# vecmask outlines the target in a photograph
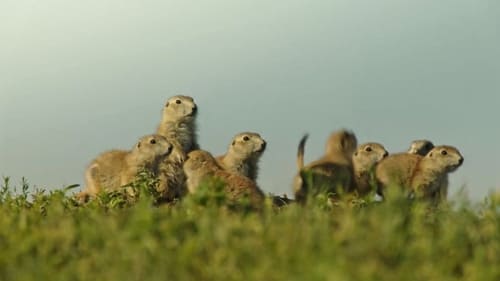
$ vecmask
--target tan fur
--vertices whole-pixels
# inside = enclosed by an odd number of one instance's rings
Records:
[[[139,172],[143,170],[148,171],[154,174],[158,174],[158,167],[160,162],[170,154],[172,150],[172,146],[165,137],[158,135],[148,135],[141,138],[131,150],[113,150],[102,153],[90,163],[86,170],[85,174],[86,188],[78,197],[83,198],[87,196],[93,196],[99,192],[106,190],[109,191],[117,189],[132,182]]]
[[[354,153],[352,158],[353,164],[354,188],[359,196],[364,196],[371,192],[371,188],[375,186],[374,171],[377,163],[389,155],[384,146],[378,143],[369,142],[371,143],[366,143],[359,146]]]
[[[189,153],[183,167],[187,178],[187,187],[190,193],[195,193],[202,182],[210,178],[218,178],[226,184],[225,190],[229,200],[237,200],[245,196],[249,196],[253,203],[258,204],[262,204],[264,197],[263,193],[255,182],[246,177],[226,171],[218,165],[215,158],[211,154],[206,151],[200,150],[196,150]]]
[[[199,148],[197,141],[197,125],[196,127],[197,106],[192,97],[181,95],[177,95],[168,99],[162,111],[162,118],[157,130],[157,134],[165,136],[168,139],[175,139],[181,146],[183,151],[186,153]]]
[[[376,172],[376,177],[380,187],[379,193],[383,194],[385,189],[396,187],[405,188],[408,193],[416,196],[434,200],[442,200],[446,198],[448,185],[448,173],[455,171],[463,163],[463,158],[459,151],[455,148],[450,146],[436,146],[426,156],[422,156],[415,154],[402,153],[391,156],[383,160],[377,165]]]
[[[387,192],[387,189],[395,187],[400,188],[409,187],[411,182],[411,176],[417,165],[423,156],[417,154],[401,153],[397,153],[389,156],[379,162],[376,167],[375,172],[378,188],[377,193],[382,196]]]
[[[448,190],[448,174],[457,170],[465,160],[457,148],[450,146],[437,146],[430,151],[418,164],[411,178],[411,187],[416,196],[441,201],[446,199]]]
[[[185,186],[185,176],[182,168],[182,164],[187,154],[191,151],[199,148],[197,141],[196,125],[197,107],[192,97],[181,95],[177,95],[168,99],[162,111],[162,118],[157,130],[157,134],[161,135],[166,137],[168,141],[172,143],[174,148],[171,157],[165,159],[161,164],[159,168],[160,170],[158,191],[162,194],[162,200],[169,201],[182,196],[187,192]]]
[[[382,190],[390,185],[402,187],[410,185],[410,178],[411,174],[422,157],[426,155],[434,146],[432,142],[428,140],[422,139],[420,140],[415,140],[411,143],[409,148],[406,153],[400,153],[392,154],[377,165],[376,172],[376,177],[379,184],[379,195],[382,195],[383,191]]]
[[[434,146],[432,142],[428,140],[423,139],[421,140],[415,140],[411,143],[410,147],[407,152],[411,154],[415,154],[423,156],[425,156]]]
[[[299,170],[298,174],[294,177],[294,192],[296,200],[301,203],[305,202],[307,196],[310,192],[315,193],[321,190],[335,194],[339,193],[339,188],[344,188],[340,192],[349,192],[352,185],[352,155],[357,145],[357,140],[354,134],[346,130],[340,130],[332,133],[328,139],[326,146],[326,152],[324,156],[317,160],[303,167],[303,160],[304,148],[307,135],[302,138],[298,150],[297,163]]]
[[[265,150],[266,146],[266,142],[259,134],[251,132],[243,132],[234,136],[231,143],[228,148],[227,153],[216,158],[218,164],[227,171],[247,177],[254,181],[256,181],[258,174],[258,163],[262,154]]]

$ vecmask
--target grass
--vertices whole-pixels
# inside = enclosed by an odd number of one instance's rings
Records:
[[[491,195],[479,204],[473,204],[465,199],[457,199],[436,208],[425,204],[396,198],[382,203],[361,200],[332,204],[321,193],[306,206],[291,204],[278,210],[267,200],[264,209],[257,211],[225,202],[219,182],[206,183],[199,195],[188,197],[172,205],[157,204],[147,178],[140,179],[130,187],[128,192],[117,192],[100,196],[96,200],[81,206],[72,199],[73,187],[49,192],[39,190],[31,192],[25,180],[16,191],[6,177],[0,190],[0,280],[340,280],[440,280],[500,280],[500,198]]]

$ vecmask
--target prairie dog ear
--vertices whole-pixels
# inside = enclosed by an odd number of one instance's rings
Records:
[[[165,107],[168,107],[169,106],[169,102],[167,101],[165,105]]]
[[[140,148],[141,146],[141,142],[138,142],[137,144],[137,148]]]
[[[347,148],[348,148],[349,144],[349,141],[347,137],[345,136],[343,136],[340,144],[341,147],[339,147],[343,150]]]
[[[237,141],[233,140],[232,145],[233,146],[237,143],[235,142]]]

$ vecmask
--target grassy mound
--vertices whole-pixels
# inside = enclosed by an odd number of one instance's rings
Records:
[[[131,187],[135,197],[118,192],[100,196],[87,204],[79,205],[71,196],[71,188],[51,192],[39,191],[30,192],[25,182],[17,194],[6,179],[0,192],[0,280],[386,280],[441,280],[500,280],[500,198],[490,195],[483,203],[474,205],[464,200],[434,207],[421,202],[411,202],[405,199],[396,199],[381,203],[360,200],[333,204],[320,194],[305,206],[291,204],[281,208],[272,207],[272,199],[267,200],[264,209],[256,211],[245,207],[245,202],[239,205],[227,204],[219,182],[208,182],[201,193],[170,205],[157,203],[146,179],[140,180]]]

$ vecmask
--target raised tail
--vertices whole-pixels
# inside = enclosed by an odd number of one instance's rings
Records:
[[[305,134],[302,138],[299,143],[297,157],[297,165],[299,172],[304,166],[304,158],[305,144],[307,140],[308,136],[308,134]]]

